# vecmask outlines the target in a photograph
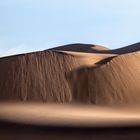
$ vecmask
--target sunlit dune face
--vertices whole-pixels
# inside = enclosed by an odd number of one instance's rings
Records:
[[[115,50],[111,50],[101,46],[96,45],[84,44],[73,44],[59,47],[44,51],[37,52],[31,53],[2,58],[0,60],[0,101],[19,101],[30,102],[59,103],[80,103],[87,104],[106,105],[110,105],[131,104],[140,102],[140,85],[140,60],[139,43],[136,44]]]
[[[139,99],[140,93],[140,85],[139,87],[140,81],[140,53],[138,50],[138,52],[115,56],[110,59],[101,63],[100,62],[96,65],[89,66],[85,66],[75,70],[71,71],[68,75],[68,81],[72,91],[74,97],[76,101],[80,102],[98,104],[127,104],[139,103],[140,101],[140,97]]]

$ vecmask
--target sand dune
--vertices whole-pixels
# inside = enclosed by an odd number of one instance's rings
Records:
[[[131,105],[125,106],[112,106],[104,107],[106,106],[84,105],[54,104],[27,103],[18,103],[20,102],[12,103],[0,103],[0,138],[3,140],[26,140],[30,139],[37,140],[47,140],[45,139],[54,140],[88,140],[86,139],[93,140],[91,139],[98,140],[139,140],[140,138],[139,132],[140,128],[140,111],[138,105],[129,106]]]
[[[130,45],[128,45],[128,46],[116,49],[114,49],[112,50],[103,46],[99,45],[83,44],[73,44],[61,46],[55,48],[49,49],[52,50],[67,51],[76,52],[91,53],[95,53],[100,54],[98,53],[105,54],[122,54],[129,53],[133,52],[140,51],[140,42]]]
[[[117,56],[112,58],[107,61],[100,63],[96,66],[82,67],[78,69],[71,72],[68,76],[68,77],[71,89],[72,87],[73,98],[77,101],[82,102],[80,101],[96,104],[114,104],[135,103],[139,103],[140,101],[140,85],[139,87],[140,81],[140,50],[139,52],[131,53]],[[79,81],[81,82],[76,82]]]
[[[32,103],[28,103],[10,102],[8,103],[0,103],[0,121],[15,122],[24,124],[28,124],[46,126],[69,126],[75,127],[79,126],[84,127],[101,127],[122,126],[139,126],[140,124],[140,111],[138,106],[137,105],[121,106],[102,106],[88,105],[76,104],[78,105],[72,104],[74,105],[66,104],[48,104]]]
[[[113,52],[113,51],[118,54],[130,53],[133,52],[140,51],[140,42],[136,43],[131,45],[129,45],[125,47],[116,49],[111,52],[112,54]]]
[[[56,47],[49,50],[55,50],[66,51],[77,52],[92,53],[103,52],[101,51],[109,50],[109,49],[103,46],[99,45],[86,44],[82,44],[78,43],[80,44],[76,43],[78,44],[72,44]]]
[[[138,102],[140,101],[139,97],[140,91],[139,85],[140,81],[140,60],[139,43],[122,48],[114,50],[110,50],[104,47],[97,45],[74,44],[58,47],[48,50],[37,52],[7,57],[0,58],[0,100],[5,101],[9,100],[12,101],[25,101],[56,102],[62,103],[67,102],[77,102],[97,104],[118,104]]]
[[[129,46],[113,50],[108,49],[104,47],[96,45],[74,44],[59,47],[48,50],[0,58],[0,138],[5,140],[10,139],[18,140],[21,139],[35,139],[33,140],[48,139],[52,140],[61,139],[105,139],[127,139],[140,139],[139,133],[140,123],[140,113],[139,109],[140,105],[140,42]]]
[[[11,57],[3,58],[0,61],[0,92],[1,90],[0,96],[0,100],[25,100],[23,101],[30,100],[44,101],[52,102],[50,101],[56,102],[54,101],[61,102],[68,102],[72,99],[68,84],[67,83],[65,77],[66,73],[73,69],[81,64],[81,62],[77,59],[70,55],[66,55],[63,53],[59,53],[51,51],[46,51],[44,52],[40,52],[22,55],[15,56]]]

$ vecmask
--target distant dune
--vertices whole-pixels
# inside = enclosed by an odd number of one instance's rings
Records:
[[[103,46],[98,45],[86,44],[82,44],[78,43],[80,44],[76,43],[78,44],[72,44],[61,46],[55,48],[49,49],[52,50],[69,51],[76,52],[93,53],[97,53],[99,51],[100,52],[101,50],[101,52],[105,50],[109,50],[109,49]]]
[[[140,42],[124,47],[112,50],[110,50],[110,49],[103,46],[98,45],[86,44],[73,44],[61,46],[54,48],[53,48],[49,50],[54,50],[67,51],[76,52],[91,53],[96,53],[100,54],[98,53],[109,54],[122,54],[129,53],[133,52],[140,51]]]
[[[62,46],[43,51],[24,54],[0,58],[0,101],[36,101],[45,102],[74,103],[78,102],[82,103],[103,104],[116,104],[133,103],[140,102],[140,42],[129,46],[113,50],[98,45],[82,44],[74,44]]]

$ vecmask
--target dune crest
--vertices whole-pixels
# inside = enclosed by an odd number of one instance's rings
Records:
[[[132,53],[116,56],[118,57],[113,57],[109,60],[97,65],[98,66],[83,67],[71,72],[68,76],[69,83],[72,90],[73,96],[73,97],[76,101],[77,102],[82,102],[80,101],[96,104],[112,104],[133,103],[140,102],[140,85],[139,87],[140,81],[140,51],[138,52]],[[76,82],[79,81],[81,82]]]
[[[66,73],[68,72],[79,65],[80,65],[80,62],[72,56],[54,52],[52,51],[46,51],[44,52],[40,52],[10,57],[4,58],[0,60],[0,67],[1,65],[0,72],[0,100],[11,100],[36,101],[61,102],[68,102],[72,99],[68,84],[67,83],[65,77]]]
[[[74,44],[58,47],[43,51],[13,56],[0,58],[0,101],[29,101],[52,102],[65,103],[76,102],[98,104],[118,104],[138,102],[140,101],[139,97],[140,91],[140,58],[139,43],[128,46],[123,48],[114,50],[110,50],[104,47],[98,45]]]
[[[56,47],[49,50],[53,50],[66,51],[76,52],[91,53],[95,53],[104,51],[109,50],[109,49],[103,46],[99,45],[87,44],[82,44],[78,43],[76,44],[72,44]]]

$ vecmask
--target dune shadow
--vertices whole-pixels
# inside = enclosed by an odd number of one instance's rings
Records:
[[[66,51],[78,52],[89,53],[106,53],[107,52],[107,48],[100,46],[97,46],[100,47],[100,50],[97,49],[97,47],[96,49],[97,45],[88,44],[84,44],[76,43],[77,44],[73,44],[65,45],[61,46],[49,49],[49,50],[53,50]]]

